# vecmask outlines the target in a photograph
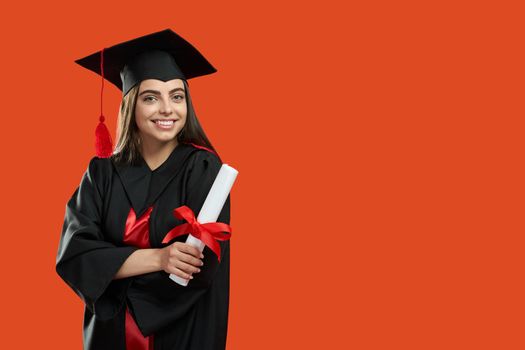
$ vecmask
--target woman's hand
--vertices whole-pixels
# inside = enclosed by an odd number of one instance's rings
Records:
[[[203,256],[201,252],[197,248],[182,242],[174,242],[174,243],[166,247],[160,249],[160,254],[161,268],[167,273],[176,275],[184,279],[191,279],[193,278],[192,274],[200,272],[200,268],[203,264],[202,260]]]

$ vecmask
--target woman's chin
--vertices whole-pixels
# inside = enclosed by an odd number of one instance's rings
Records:
[[[158,134],[153,134],[148,135],[148,139],[154,142],[163,143],[169,142],[174,140],[175,139],[176,139],[177,134],[175,133],[164,133],[160,135]]]

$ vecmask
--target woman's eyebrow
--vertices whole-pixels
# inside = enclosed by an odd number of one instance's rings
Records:
[[[160,91],[154,90],[144,90],[138,95],[140,96],[146,93],[152,93],[156,95],[160,95]],[[168,93],[170,94],[176,91],[180,91],[184,92],[184,89],[179,87],[174,89],[173,89]]]

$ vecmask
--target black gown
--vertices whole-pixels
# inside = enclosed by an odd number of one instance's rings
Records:
[[[197,216],[222,164],[216,154],[190,144],[180,143],[161,166],[152,171],[142,157],[139,165],[130,166],[119,165],[109,158],[92,158],[79,186],[68,201],[57,255],[56,272],[84,302],[83,342],[85,350],[126,350],[125,311],[128,308],[143,336],[154,336],[154,350],[175,349],[225,349],[227,332],[229,298],[230,240],[218,241],[221,249],[221,262],[207,245],[203,251],[203,265],[185,287],[173,282],[165,271],[160,271],[114,280],[114,276],[124,262],[138,247],[125,244],[123,238],[127,218],[132,208],[139,219],[149,208],[149,240],[151,248],[161,248],[169,245],[161,243],[166,233],[176,226],[186,223],[173,215],[173,210],[182,205],[189,206]],[[230,224],[230,196],[228,196],[217,222]],[[174,238],[170,244],[176,241],[186,242],[187,234]]]

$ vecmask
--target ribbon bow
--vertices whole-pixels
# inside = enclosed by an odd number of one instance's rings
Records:
[[[216,240],[226,241],[231,237],[231,227],[224,223],[217,222],[200,224],[197,220],[192,209],[184,205],[174,209],[174,216],[179,219],[183,219],[188,222],[180,225],[179,225],[169,231],[165,236],[162,243],[166,243],[178,236],[188,233],[199,239],[217,255],[219,263],[221,252],[220,246]],[[227,233],[221,233],[223,232],[229,232]]]

